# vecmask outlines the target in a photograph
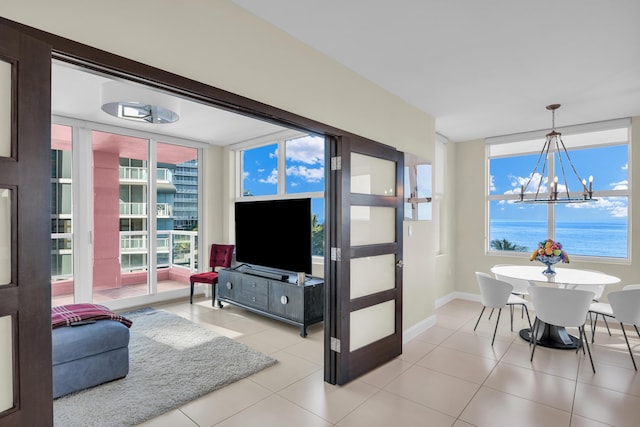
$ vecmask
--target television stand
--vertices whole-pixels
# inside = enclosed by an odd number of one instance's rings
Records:
[[[223,269],[219,271],[218,290],[218,302],[221,308],[224,301],[253,312],[300,327],[300,336],[307,337],[306,326],[323,321],[324,307],[324,281],[320,278],[307,276],[304,285],[299,285],[295,282],[298,277],[268,270],[257,269],[247,265],[243,265],[235,268]],[[266,272],[275,275],[270,277],[262,275]]]

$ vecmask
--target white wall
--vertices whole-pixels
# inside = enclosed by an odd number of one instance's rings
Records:
[[[455,242],[456,251],[455,282],[456,291],[478,294],[478,286],[474,274],[475,270],[488,272],[493,265],[503,263],[521,263],[529,260],[527,255],[517,258],[485,254],[486,217],[485,184],[485,150],[484,139],[456,144],[456,168],[458,175],[455,189],[456,199],[455,220],[457,231]],[[640,283],[640,259],[640,226],[632,227],[631,242],[634,256],[632,264],[624,264],[607,262],[595,263],[585,263],[572,258],[571,267],[598,270],[621,278],[621,283],[608,286],[605,291],[605,299],[608,292],[621,289],[625,284]],[[629,163],[633,165],[640,165],[640,117],[634,117],[632,121],[631,155]],[[632,225],[640,224],[640,209],[633,209],[634,201],[640,200],[640,185],[634,185],[637,180],[630,176],[632,193],[629,208],[629,220]]]
[[[6,0],[0,3],[0,16],[196,80],[348,131],[432,160],[434,156],[435,126],[433,117],[423,113],[277,29],[268,25],[226,0],[191,2],[187,5],[167,0],[156,0],[153,4],[120,0],[88,3],[82,0]],[[436,265],[432,241],[433,237],[432,222],[414,223],[410,237],[405,224],[405,269],[404,274],[405,330],[433,314],[435,299],[454,290],[448,274],[440,274],[438,270],[449,272],[448,257],[441,257]],[[218,171],[206,170],[207,194],[215,194],[217,199],[205,201],[207,224],[206,237],[208,241],[225,240],[228,211],[216,204],[218,195],[230,190],[233,185],[221,178]],[[224,150],[207,153],[207,167],[217,165],[220,171],[225,171]]]

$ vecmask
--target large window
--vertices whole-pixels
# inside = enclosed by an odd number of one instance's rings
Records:
[[[628,209],[630,196],[629,179],[629,120],[618,120],[610,122],[560,129],[574,167],[586,182],[593,176],[593,196],[596,200],[584,203],[519,203],[521,188],[532,178],[526,193],[535,193],[539,189],[541,195],[548,193],[549,185],[554,177],[562,174],[561,166],[549,155],[549,168],[543,175],[531,176],[539,155],[545,135],[529,134],[488,139],[488,215],[489,221],[488,248],[489,252],[502,251],[531,252],[537,247],[537,243],[550,237],[562,243],[569,255],[613,259],[628,259],[630,255]],[[582,197],[584,188],[571,169],[565,165],[568,186],[572,197]],[[561,183],[560,190],[565,191]]]
[[[324,137],[305,135],[287,139],[285,138],[257,147],[249,148],[239,151],[241,160],[242,182],[241,197],[283,198],[306,197],[312,197],[312,232],[313,256],[324,256],[324,193],[325,189],[324,168]]]

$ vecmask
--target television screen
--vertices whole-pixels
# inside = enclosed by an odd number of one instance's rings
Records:
[[[311,275],[312,255],[311,202],[310,198],[294,199],[263,201],[235,202],[235,213],[236,261],[258,267],[266,267],[293,272],[304,272]]]

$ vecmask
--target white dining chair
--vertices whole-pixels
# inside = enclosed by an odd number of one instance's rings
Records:
[[[542,287],[536,286],[529,289],[533,305],[536,311],[536,317],[532,331],[532,337],[537,337],[539,330],[543,323],[559,326],[568,327],[577,327],[579,332],[579,344],[576,350],[577,352],[581,346],[586,348],[590,359],[593,372],[595,373],[595,368],[584,330],[587,314],[594,295],[592,291],[568,289],[551,287]],[[530,360],[533,361],[537,340],[533,338],[533,346]]]
[[[629,352],[635,370],[637,371],[637,367],[629,341],[624,326],[626,324],[633,326],[640,337],[637,326],[640,322],[640,289],[636,288],[631,288],[619,291],[611,292],[607,296],[612,309],[613,315],[620,324]]]
[[[496,279],[488,274],[483,272],[475,272],[480,291],[481,299],[483,307],[475,325],[474,330],[476,330],[483,313],[487,307],[494,309],[498,309],[498,313],[494,330],[492,341],[492,347],[494,343],[501,312],[502,308],[506,306],[510,307],[511,319],[511,331],[513,331],[513,311],[511,310],[514,305],[521,305],[526,312],[530,327],[531,327],[530,319],[526,305],[527,301],[518,296],[512,294],[513,286],[503,281]]]
[[[592,343],[594,343],[595,333],[595,328],[596,330],[598,316],[602,316],[609,335],[610,337],[611,335],[610,329],[606,320],[607,317],[613,318],[615,317],[610,303],[599,302],[595,302],[591,304],[589,311],[589,315],[591,320],[592,336]],[[632,284],[626,285],[621,290],[627,290],[640,289],[640,284]],[[637,327],[637,324],[633,324],[634,327],[637,333],[640,339],[640,332]],[[595,318],[592,316],[595,315]]]
[[[495,278],[511,284],[513,288],[512,294],[526,299],[529,295],[528,287],[535,286],[535,282],[523,279],[505,276],[500,274],[494,273]],[[493,267],[510,266],[512,264],[498,264]],[[521,310],[521,317],[525,316],[524,315],[524,309]]]
[[[597,324],[598,316],[601,315],[606,328],[610,336],[611,335],[608,323],[606,317],[611,317],[603,314],[610,311],[608,304],[599,302],[602,298],[606,285],[576,285],[571,287],[571,289],[594,291],[594,296],[593,301],[589,311],[589,316],[592,333],[592,344],[594,339],[595,329]],[[603,274],[603,272],[596,270],[584,270],[584,271]],[[595,314],[595,320],[592,315],[592,314]]]

